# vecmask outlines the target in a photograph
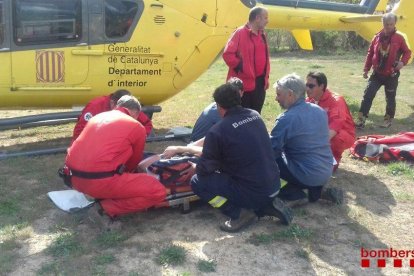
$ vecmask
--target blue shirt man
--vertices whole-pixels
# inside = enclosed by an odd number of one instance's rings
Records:
[[[322,188],[328,181],[332,173],[333,157],[330,149],[328,120],[326,112],[316,105],[310,103],[306,103],[304,99],[306,87],[304,82],[297,74],[291,74],[284,77],[275,83],[274,88],[276,88],[276,99],[282,108],[287,110],[279,116],[271,133],[271,142],[275,157],[280,170],[280,177],[288,182],[280,191],[278,197],[288,201],[298,200],[306,197],[306,193],[302,190],[308,190],[308,200],[311,202],[317,201],[322,195],[322,198],[337,202],[343,200],[332,198],[332,194],[337,195],[341,192],[336,189],[332,188],[322,194]]]
[[[221,120],[221,118],[218,111],[216,101],[207,106],[204,110],[200,115],[195,124],[190,138],[193,143],[205,137],[209,129],[214,125]],[[244,92],[243,83],[240,79],[236,77],[232,77],[226,82],[233,85],[239,90],[240,96],[243,96],[243,90]]]
[[[191,141],[196,141],[204,137],[209,129],[219,121],[221,120],[221,118],[217,110],[217,106],[215,102],[207,106],[200,115],[195,124],[192,131],[191,137]]]

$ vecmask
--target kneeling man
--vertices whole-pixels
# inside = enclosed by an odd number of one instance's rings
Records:
[[[306,92],[308,97],[306,101],[316,104],[326,111],[328,116],[329,136],[332,153],[336,161],[336,165],[334,167],[334,171],[338,168],[343,152],[352,146],[355,141],[355,127],[352,116],[346,103],[343,97],[330,91],[327,87],[327,78],[325,74],[321,72],[311,72],[307,74],[306,85]]]
[[[224,84],[217,88],[213,95],[219,114],[223,118],[208,131],[203,146],[202,153],[196,168],[196,173],[191,182],[193,190],[201,199],[207,202],[212,206],[221,210],[229,219],[220,225],[221,230],[229,232],[235,232],[248,225],[259,217],[266,215],[276,216],[285,224],[289,224],[292,218],[290,211],[279,199],[275,199],[280,187],[278,168],[273,156],[269,137],[265,125],[260,116],[256,111],[242,107],[240,94],[237,88],[231,84]]]
[[[339,204],[342,203],[343,193],[341,190],[334,188],[325,189],[322,193],[322,188],[328,181],[332,174],[333,162],[333,156],[330,148],[329,137],[328,120],[326,112],[318,106],[310,103],[305,103],[305,83],[297,74],[290,74],[277,81],[274,85],[276,92],[276,99],[282,108],[287,110],[278,116],[274,127],[271,133],[271,141],[276,160],[280,170],[280,177],[288,182],[281,190],[278,196],[282,199],[288,201],[304,200],[307,196],[309,202],[315,202],[321,197]],[[307,190],[307,195],[304,190]]]
[[[75,189],[99,200],[104,213],[111,218],[121,215],[144,210],[163,201],[166,196],[166,189],[157,179],[144,173],[133,173],[142,157],[146,138],[145,129],[137,119],[141,110],[140,104],[135,97],[126,95],[119,99],[115,109],[98,114],[92,117],[80,135],[73,143],[69,149],[66,159],[66,164],[72,177],[72,184]]]

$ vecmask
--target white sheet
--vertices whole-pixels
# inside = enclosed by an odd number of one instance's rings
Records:
[[[80,210],[87,207],[90,207],[94,202],[87,199],[84,194],[75,190],[64,190],[60,191],[56,191],[48,192],[48,196],[57,207],[64,211],[72,213]]]

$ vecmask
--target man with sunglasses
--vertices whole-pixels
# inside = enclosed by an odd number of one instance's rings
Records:
[[[305,82],[296,74],[290,74],[277,81],[273,86],[276,90],[276,100],[285,111],[276,118],[275,126],[271,132],[271,142],[274,153],[280,172],[280,178],[288,183],[280,189],[278,197],[293,204],[301,202],[306,198],[310,202],[315,202],[321,198],[339,204],[343,202],[343,193],[341,189],[331,188],[324,189],[332,174],[332,165],[333,157],[330,148],[329,137],[328,120],[326,112],[318,106],[314,104],[305,102]]]
[[[308,97],[306,101],[317,105],[326,111],[328,116],[329,134],[331,149],[336,162],[334,166],[334,172],[338,167],[344,150],[352,146],[355,140],[355,128],[352,116],[349,111],[349,109],[343,97],[331,92],[327,87],[327,78],[325,74],[321,72],[309,72],[306,78],[306,92]]]

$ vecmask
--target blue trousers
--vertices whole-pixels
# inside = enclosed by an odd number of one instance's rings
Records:
[[[321,196],[322,188],[324,186],[310,186],[304,184],[299,180],[289,171],[287,166],[283,158],[280,157],[276,159],[280,172],[280,178],[286,180],[287,184],[281,188],[279,193],[277,196],[283,200],[288,201],[298,200],[304,198],[308,197],[309,202],[314,202],[318,200]],[[303,190],[309,190],[307,195]]]
[[[215,208],[219,208],[221,212],[232,219],[239,219],[241,208],[253,210],[259,217],[263,215],[262,209],[271,203],[273,199],[268,195],[255,194],[248,190],[240,187],[228,174],[220,173],[215,173],[205,176],[194,175],[191,181],[192,188],[195,194],[199,196],[203,201],[207,202]],[[221,199],[222,205],[217,204]],[[213,201],[217,201],[214,204]]]

